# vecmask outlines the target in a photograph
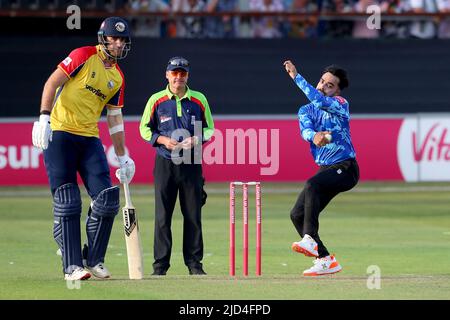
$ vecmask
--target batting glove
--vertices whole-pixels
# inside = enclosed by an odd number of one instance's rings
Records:
[[[39,121],[35,121],[33,126],[32,133],[32,141],[34,146],[40,149],[44,150],[48,148],[49,141],[53,140],[52,139],[52,132],[50,126],[50,116],[45,114],[41,114],[43,115],[40,115]]]
[[[120,168],[116,170],[116,176],[120,183],[130,183],[135,173],[135,164],[133,160],[127,155],[123,155],[125,156],[118,156],[118,157]]]

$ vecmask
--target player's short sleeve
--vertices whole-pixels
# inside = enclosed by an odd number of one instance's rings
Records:
[[[124,103],[124,89],[125,83],[123,82],[121,87],[120,88],[115,94],[108,102],[107,105],[115,107],[122,107]]]
[[[117,65],[117,69],[121,77],[122,81],[120,88],[117,91],[112,98],[108,101],[107,105],[115,107],[123,107],[124,103],[125,80],[123,73],[119,67]]]
[[[93,55],[96,54],[97,50],[95,46],[87,46],[85,47],[78,48],[74,50],[62,61],[58,64],[58,68],[59,68],[70,78],[74,77],[84,65],[87,60]]]

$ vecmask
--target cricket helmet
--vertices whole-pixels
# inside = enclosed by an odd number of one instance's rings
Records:
[[[131,35],[128,24],[123,18],[117,17],[109,17],[103,21],[97,34],[99,43],[102,47],[102,49],[107,56],[114,59],[122,59],[126,57],[131,48]],[[125,39],[125,45],[120,55],[116,57],[110,53],[107,47],[109,43],[106,38],[107,36],[116,37],[121,37]]]

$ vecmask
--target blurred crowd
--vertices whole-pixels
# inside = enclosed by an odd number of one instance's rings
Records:
[[[418,16],[383,19],[379,28],[368,28],[366,16],[350,15],[354,13],[365,13],[368,7],[376,4],[381,15],[417,13],[450,13],[450,0],[129,0],[126,6],[130,14],[130,19],[136,36],[178,38],[281,38],[285,37],[300,38],[417,38],[425,39],[434,38],[450,38],[450,18],[428,17]],[[290,15],[280,16],[245,16],[220,14],[220,12],[250,12],[303,13],[301,16]],[[138,16],[134,14],[147,12],[166,13],[158,16]],[[177,16],[176,12],[189,13],[205,13],[205,15],[184,16]],[[339,14],[344,13],[343,17],[335,16],[326,18],[327,13]]]

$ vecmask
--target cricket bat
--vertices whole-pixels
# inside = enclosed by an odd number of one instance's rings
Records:
[[[129,279],[142,279],[144,274],[143,265],[143,258],[142,249],[139,232],[138,221],[135,209],[131,201],[130,192],[128,183],[123,184],[125,196],[125,205],[122,209],[125,235],[125,239],[127,251],[128,266],[129,274]]]

